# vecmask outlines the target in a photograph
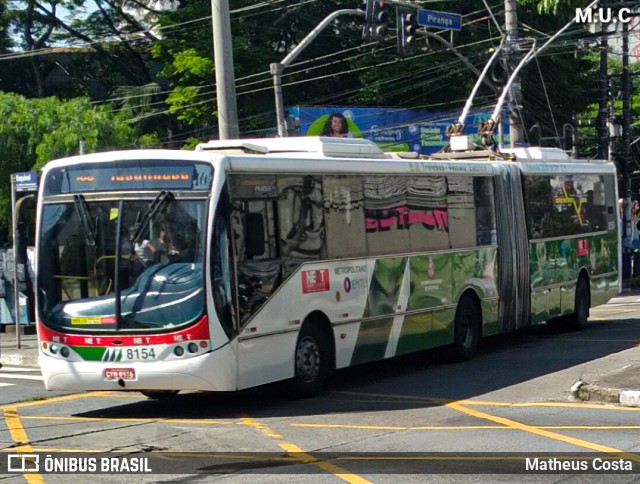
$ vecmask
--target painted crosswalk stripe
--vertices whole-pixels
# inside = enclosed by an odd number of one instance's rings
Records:
[[[38,374],[40,370],[36,368],[26,367],[15,366],[3,365],[0,370],[0,373],[6,372],[10,373],[21,372],[38,372]]]
[[[0,370],[0,379],[17,379],[28,380],[43,381],[43,377],[38,375],[13,374],[9,373],[4,373]]]
[[[15,384],[11,383],[4,383],[0,382],[0,387],[15,386]]]

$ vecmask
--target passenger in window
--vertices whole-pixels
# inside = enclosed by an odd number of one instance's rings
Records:
[[[129,238],[130,242],[133,246],[133,251],[136,256],[136,260],[142,264],[143,268],[153,264],[155,256],[156,249],[152,243],[149,240],[142,238],[141,234],[135,239],[136,229],[134,225],[129,228]]]
[[[170,262],[194,262],[196,250],[195,243],[197,235],[197,228],[186,229],[175,226],[168,226],[167,236],[168,235],[167,257]]]
[[[321,133],[321,136],[332,137],[349,137],[349,132],[347,120],[343,114],[337,112],[330,115]]]
[[[158,234],[156,238],[153,243],[156,250],[154,255],[156,262],[166,263],[168,260],[167,256],[167,252],[169,241],[167,233],[167,225],[163,221],[159,226]]]
[[[533,228],[532,233],[532,238],[535,239],[541,238],[541,234],[540,227],[537,225],[536,224]]]

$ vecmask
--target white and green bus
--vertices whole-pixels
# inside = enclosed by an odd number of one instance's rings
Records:
[[[565,328],[583,328],[591,307],[605,303],[620,291],[616,172],[613,163],[570,159],[558,149],[517,149],[502,155],[491,152],[456,153],[430,159],[391,157],[367,140],[323,138],[285,138],[209,142],[192,152],[161,150],[108,152],[55,160],[44,167],[38,202],[37,257],[37,309],[40,361],[46,387],[52,390],[138,390],[155,398],[183,390],[232,391],[285,380],[292,394],[304,396],[316,393],[332,370],[444,345],[457,360],[472,358],[481,337],[509,332],[544,320]],[[154,245],[153,258],[144,258],[132,241]]]

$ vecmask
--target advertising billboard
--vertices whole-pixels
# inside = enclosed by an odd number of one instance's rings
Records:
[[[386,151],[414,151],[426,155],[439,151],[448,144],[448,138],[445,134],[446,127],[457,122],[461,110],[441,112],[402,108],[391,108],[375,107],[365,108],[341,106],[297,106],[288,109],[290,115],[297,119],[298,135],[319,136],[334,136],[364,138],[376,142]],[[466,134],[474,135],[479,143],[478,128],[479,124],[490,117],[491,109],[471,111],[466,120]],[[505,114],[503,121],[504,143],[508,143],[508,122]]]

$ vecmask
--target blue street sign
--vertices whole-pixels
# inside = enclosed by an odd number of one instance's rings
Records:
[[[33,172],[23,172],[14,174],[15,191],[20,192],[37,191],[38,186],[37,173]]]
[[[461,30],[462,24],[462,15],[453,13],[418,9],[418,25],[438,28],[450,30]]]

